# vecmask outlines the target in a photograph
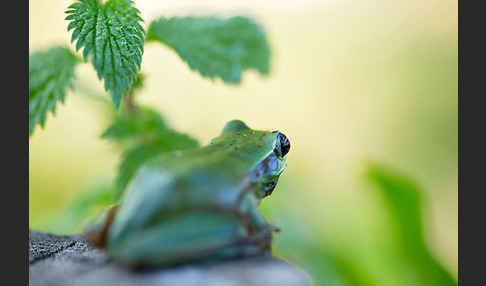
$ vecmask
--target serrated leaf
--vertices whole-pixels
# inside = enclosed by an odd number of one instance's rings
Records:
[[[102,4],[97,0],[80,0],[68,7],[66,20],[69,20],[68,30],[73,29],[71,41],[77,41],[76,50],[83,48],[83,57],[85,61],[91,60],[99,78],[104,80],[104,89],[110,92],[115,106],[119,106],[123,95],[129,92],[140,68],[142,59],[145,31],[139,23],[143,21],[139,14],[139,10],[134,7],[132,0],[109,0]]]
[[[135,113],[124,111],[117,114],[113,122],[101,136],[118,143],[129,141],[129,147],[123,152],[121,162],[118,169],[118,173],[116,181],[116,188],[119,196],[126,187],[140,167],[149,160],[159,154],[175,150],[180,150],[199,147],[198,141],[187,135],[174,130],[167,125],[160,113],[148,108],[139,107]]]
[[[246,69],[254,69],[263,74],[269,74],[270,49],[265,32],[258,24],[251,19],[243,17],[220,18],[214,17],[182,17],[166,18],[162,17],[150,23],[146,40],[162,42],[174,50],[193,70],[197,70],[202,76],[212,78],[218,77],[227,83],[236,84],[240,83],[242,74]]]
[[[397,254],[402,255],[404,260],[413,268],[422,285],[457,285],[457,281],[451,275],[438,261],[432,254],[427,247],[424,235],[422,221],[422,190],[411,180],[399,173],[393,171],[389,168],[375,164],[369,164],[366,175],[378,188],[380,196],[384,202],[391,220],[394,232],[391,237],[396,241],[398,249]]]
[[[37,125],[44,126],[48,112],[55,113],[58,102],[64,102],[66,94],[68,88],[72,88],[72,84],[75,73],[75,68],[79,60],[67,47],[54,47],[44,51],[38,51],[31,54],[29,58],[29,135],[31,135]]]

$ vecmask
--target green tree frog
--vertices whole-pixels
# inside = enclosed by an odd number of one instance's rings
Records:
[[[267,223],[257,209],[261,199],[270,195],[274,189],[280,175],[286,167],[286,156],[290,148],[290,142],[285,135],[277,131],[259,131],[250,129],[245,123],[239,120],[233,120],[226,124],[221,134],[204,147],[165,153],[155,158],[140,169],[127,190],[127,194],[121,204],[110,211],[101,227],[87,236],[91,242],[103,247],[110,258],[123,264],[142,266],[166,266],[204,260],[222,259],[269,253],[273,231],[278,231],[277,227]]]

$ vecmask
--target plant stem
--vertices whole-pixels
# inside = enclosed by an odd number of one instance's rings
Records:
[[[134,96],[135,98],[135,93],[133,89],[127,94],[125,103],[127,112],[135,117],[138,110],[138,107],[135,101]]]

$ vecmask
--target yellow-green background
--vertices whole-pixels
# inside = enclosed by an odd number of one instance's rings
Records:
[[[191,134],[204,143],[217,134],[227,120],[238,118],[244,120],[250,127],[258,129],[278,129],[288,135],[292,144],[287,168],[276,191],[262,206],[269,219],[282,227],[282,232],[276,236],[276,244],[298,228],[284,228],[289,217],[310,231],[303,234],[318,239],[326,247],[344,249],[373,263],[373,252],[384,211],[362,178],[363,164],[368,160],[376,161],[393,167],[415,180],[424,191],[423,220],[427,243],[434,256],[457,278],[457,1],[441,0],[282,1],[175,1],[158,1],[140,0],[135,2],[147,24],[157,16],[198,14],[249,15],[259,20],[267,31],[272,50],[272,70],[270,76],[264,78],[254,72],[245,72],[242,85],[236,87],[205,79],[190,69],[174,52],[159,44],[151,43],[145,46],[142,69],[147,76],[146,85],[138,97],[139,102],[158,108],[176,129]],[[82,92],[70,92],[64,105],[59,106],[55,116],[49,116],[44,130],[37,129],[30,140],[29,171],[29,216],[31,228],[63,232],[51,224],[73,198],[94,182],[111,180],[115,175],[119,152],[114,145],[98,138],[109,122],[103,104],[84,96]],[[29,5],[29,46],[31,51],[59,44],[69,45],[70,34],[66,32],[65,9],[73,1],[57,0],[30,0]],[[81,64],[77,70],[78,85],[85,84],[98,93],[105,94],[90,64]],[[391,285],[390,271],[383,268],[382,285]]]

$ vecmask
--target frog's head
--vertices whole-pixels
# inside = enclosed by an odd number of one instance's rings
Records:
[[[226,124],[220,136],[212,140],[225,145],[231,153],[233,158],[236,158],[241,165],[245,167],[247,176],[251,182],[255,184],[257,195],[261,198],[265,197],[271,194],[275,187],[280,175],[286,167],[287,163],[286,156],[290,149],[290,143],[287,137],[282,133],[278,131],[266,131],[254,130],[250,128],[241,120],[232,120]]]

